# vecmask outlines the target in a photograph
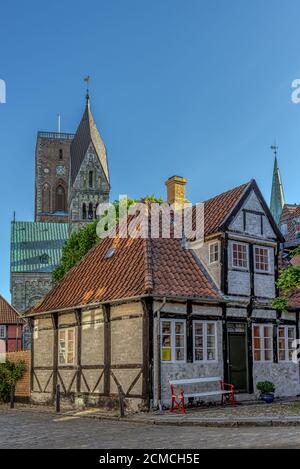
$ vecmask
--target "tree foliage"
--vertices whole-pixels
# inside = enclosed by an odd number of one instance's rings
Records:
[[[291,265],[281,271],[277,282],[277,286],[280,291],[280,296],[273,300],[273,307],[282,312],[287,312],[288,308],[288,303],[289,297],[294,290],[300,287],[300,265]],[[292,258],[300,254],[300,246],[292,251]]]
[[[79,230],[73,233],[65,243],[62,252],[62,256],[59,264],[53,272],[52,277],[54,283],[56,283],[63,278],[65,274],[83,258],[96,243],[101,241],[97,235],[96,229],[99,220],[94,220],[94,221],[85,225]],[[140,199],[125,199],[121,199],[122,203],[126,200],[127,210],[136,203],[148,201],[151,202],[162,203],[162,198],[157,199],[153,194]],[[119,222],[120,208],[120,200],[116,200],[111,204],[114,206],[116,213],[116,222]]]
[[[11,386],[15,385],[23,376],[26,369],[26,365],[24,361],[20,361],[16,362],[7,361],[0,364],[0,401],[5,402],[9,401]]]

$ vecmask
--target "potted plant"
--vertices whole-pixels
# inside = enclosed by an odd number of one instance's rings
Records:
[[[258,390],[259,392],[260,390],[260,395],[261,399],[265,401],[266,403],[270,403],[273,402],[274,398],[275,387],[273,383],[269,381],[259,381],[256,386]]]

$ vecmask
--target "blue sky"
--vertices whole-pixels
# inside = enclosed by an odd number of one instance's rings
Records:
[[[13,0],[1,4],[0,33],[0,77],[7,83],[7,104],[0,104],[1,207],[0,216],[0,291],[9,300],[9,277],[10,223],[15,209],[17,220],[34,220],[34,155],[37,130],[57,130],[57,112],[62,115],[62,131],[75,131],[83,112],[85,91],[83,78],[87,73],[92,76],[91,88],[92,110],[108,150],[113,199],[120,193],[135,197],[147,194],[165,195],[164,181],[174,173],[188,178],[188,197],[192,202],[200,201],[255,177],[269,202],[273,162],[270,146],[276,137],[279,147],[279,161],[287,202],[299,202],[300,105],[291,103],[291,81],[300,77],[299,30],[300,4],[298,0],[187,0],[103,0],[46,2],[30,0],[21,3]]]

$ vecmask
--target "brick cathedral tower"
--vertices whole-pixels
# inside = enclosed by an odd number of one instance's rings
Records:
[[[56,132],[38,132],[36,147],[35,158],[35,221],[40,222],[68,222],[68,204],[69,182],[70,154],[70,146],[75,134]]]

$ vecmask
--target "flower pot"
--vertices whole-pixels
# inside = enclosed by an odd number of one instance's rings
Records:
[[[274,394],[272,393],[264,393],[262,394],[261,395],[261,399],[265,401],[266,403],[270,403],[274,401]]]

